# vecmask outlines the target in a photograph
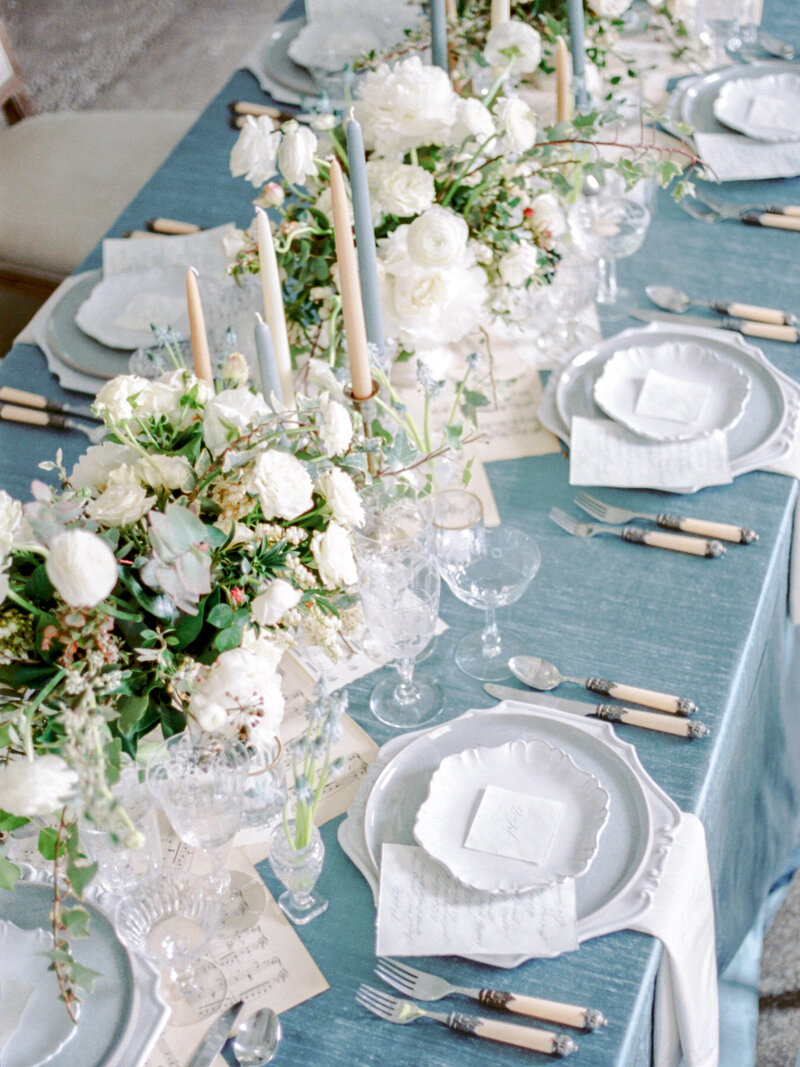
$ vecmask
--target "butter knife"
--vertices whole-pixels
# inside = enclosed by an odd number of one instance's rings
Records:
[[[526,691],[509,686],[486,682],[483,687],[488,694],[498,700],[512,700],[544,707],[551,707],[568,713],[599,718],[612,723],[620,723],[692,739],[705,737],[711,732],[702,722],[620,705],[606,704],[590,704]]]
[[[243,1001],[240,1000],[229,1007],[210,1027],[187,1063],[186,1067],[210,1067],[227,1040],[243,1006]]]
[[[800,341],[800,330],[793,326],[769,324],[728,316],[714,319],[682,314],[676,314],[648,309],[635,309],[630,312],[631,316],[642,321],[672,322],[696,327],[731,330],[750,336],[793,343]]]
[[[0,402],[51,412],[74,415],[86,419],[98,422],[102,421],[94,412],[90,406],[77,403],[66,403],[58,402],[42,395],[3,385],[0,389]]]

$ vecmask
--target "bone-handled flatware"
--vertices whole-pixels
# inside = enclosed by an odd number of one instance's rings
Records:
[[[455,985],[439,977],[389,958],[378,959],[375,974],[406,996],[426,1001],[435,1001],[454,993],[470,998],[490,1007],[581,1029],[594,1030],[608,1024],[605,1016],[598,1010],[521,994],[488,988],[471,988]]]
[[[745,335],[766,339],[796,343],[800,340],[800,331],[797,327],[786,325],[777,325],[726,316],[715,319],[689,315],[680,315],[649,309],[635,309],[630,312],[631,317],[647,322],[655,321],[676,323],[703,328],[723,329],[739,332]]]
[[[198,224],[185,221],[167,218],[157,217],[146,221],[146,229],[151,232],[166,235],[187,235],[200,232],[202,228]]]
[[[94,413],[89,405],[58,402],[42,395],[12,387],[4,386],[0,388],[0,402],[52,412],[72,415],[98,422],[102,420]]]
[[[550,690],[565,682],[582,686],[592,692],[652,708],[661,711],[685,716],[697,712],[697,706],[694,701],[674,695],[619,683],[596,677],[580,678],[562,674],[554,664],[535,656],[520,655],[510,658],[508,665],[513,675],[531,688],[542,691]]]
[[[744,544],[751,543],[758,540],[758,535],[754,530],[731,524],[664,513],[652,514],[609,505],[585,492],[580,492],[574,499],[575,504],[600,521],[613,525],[624,524],[634,519],[645,519],[655,523],[662,528]]]
[[[690,739],[705,738],[710,732],[708,727],[700,721],[619,705],[585,703],[519,689],[495,683],[483,683],[484,691],[497,700],[510,700],[551,708],[586,717],[594,717],[613,723],[619,723]]]
[[[755,210],[742,210],[735,208],[720,210],[701,200],[686,198],[680,201],[680,207],[693,218],[708,223],[714,223],[720,221],[739,221],[746,224],[751,225],[788,230],[800,230],[800,217],[790,215],[783,212],[775,212]]]
[[[6,403],[0,405],[0,420],[26,424],[38,427],[75,430],[87,436],[92,443],[98,443],[105,435],[107,431],[104,425],[89,428],[79,421],[66,415]]]
[[[723,217],[735,218],[744,212],[751,211],[774,214],[784,214],[789,216],[800,217],[800,205],[758,204],[736,205],[704,190],[695,192],[695,198],[715,211]]]
[[[357,1002],[382,1019],[394,1023],[404,1025],[423,1018],[428,1018],[455,1031],[475,1036],[557,1056],[564,1056],[576,1051],[578,1047],[571,1037],[550,1031],[484,1018],[471,1014],[456,1012],[447,1013],[430,1011],[411,1001],[399,998],[370,986],[362,984],[357,990],[356,997]]]
[[[781,310],[738,302],[706,301],[690,297],[681,290],[669,286],[655,285],[647,285],[645,291],[649,299],[663,310],[681,314],[691,306],[707,308],[720,314],[735,316],[754,321],[770,323],[778,325],[797,325],[797,320],[795,315]]]
[[[627,526],[619,528],[594,522],[584,522],[574,518],[555,506],[550,512],[550,519],[572,536],[591,537],[602,534],[614,535],[627,542],[680,552],[706,558],[717,558],[725,553],[725,548],[719,541],[700,538],[687,535],[648,530],[632,526]]]

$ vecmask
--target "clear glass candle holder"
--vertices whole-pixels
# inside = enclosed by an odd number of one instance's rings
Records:
[[[290,840],[294,840],[295,828],[294,819],[288,822],[288,836],[283,820],[274,826],[270,835],[268,860],[275,875],[286,888],[278,899],[278,904],[289,919],[296,925],[304,925],[325,911],[329,901],[314,889],[322,870],[325,852],[324,843],[317,827],[312,825],[309,843],[305,847],[294,848]]]

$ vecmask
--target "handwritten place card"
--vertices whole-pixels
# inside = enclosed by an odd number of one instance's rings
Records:
[[[715,431],[703,438],[676,442],[648,442],[609,419],[594,419],[576,416],[572,421],[570,447],[570,484],[660,489],[677,491],[712,485],[729,484],[732,480],[728,458],[727,439],[723,431]]]
[[[533,956],[551,957],[578,949],[574,881],[569,879],[559,885],[516,895],[487,894],[467,887],[454,879],[419,847],[386,843],[383,847],[377,920],[376,954],[380,956],[410,956],[523,953]]]
[[[699,419],[709,394],[709,388],[696,382],[686,382],[651,368],[646,374],[634,408],[637,415],[684,423],[693,423]]]
[[[546,858],[564,811],[564,804],[553,800],[510,790],[494,785],[488,785],[484,791],[464,843],[466,848],[536,864],[540,864]]]

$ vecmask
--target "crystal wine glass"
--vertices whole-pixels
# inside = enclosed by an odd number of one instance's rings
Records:
[[[167,982],[161,985],[161,994],[171,1008],[170,1025],[194,1025],[219,1011],[227,995],[227,982],[221,969],[211,960],[199,960],[218,930],[222,920],[222,901],[216,887],[210,880],[183,874],[161,874],[141,882],[120,900],[116,914],[117,934],[127,946],[167,973]]]
[[[595,298],[598,317],[601,321],[612,321],[626,316],[633,305],[632,294],[618,285],[616,266],[617,260],[634,254],[642,245],[651,217],[649,209],[629,196],[599,194],[582,198],[570,212],[574,242],[583,251],[597,257],[598,286]]]
[[[697,11],[697,19],[700,40],[709,48],[709,63],[712,68],[721,67],[728,63],[727,49],[735,50],[740,46],[741,42],[738,32],[739,19],[742,13],[742,0],[699,0]]]
[[[370,707],[375,717],[388,725],[399,727],[415,727],[435,717],[443,706],[443,691],[435,681],[414,673],[415,659],[433,637],[438,616],[440,579],[433,550],[430,508],[426,502],[400,501],[386,508],[376,507],[370,509],[363,527],[355,532],[354,541],[358,573],[358,586],[364,617],[375,644],[383,654],[394,660],[399,678],[390,677],[379,683],[371,694]]]
[[[234,739],[208,735],[195,736],[185,732],[168,739],[156,752],[148,765],[147,780],[152,792],[162,806],[178,836],[188,845],[201,849],[209,856],[223,904],[223,927],[227,934],[246,929],[258,922],[266,901],[264,885],[242,872],[228,872],[225,862],[227,850],[242,822],[244,799],[249,769],[249,756],[244,746]]]
[[[535,541],[523,531],[513,526],[485,527],[482,516],[475,507],[476,498],[468,492],[455,490],[439,494],[434,500],[437,553],[440,572],[455,596],[471,606],[484,609],[484,627],[463,637],[456,648],[456,662],[468,676],[484,681],[495,681],[510,677],[508,660],[526,648],[525,637],[506,630],[501,634],[496,621],[496,609],[519,600],[540,567],[540,554]]]

